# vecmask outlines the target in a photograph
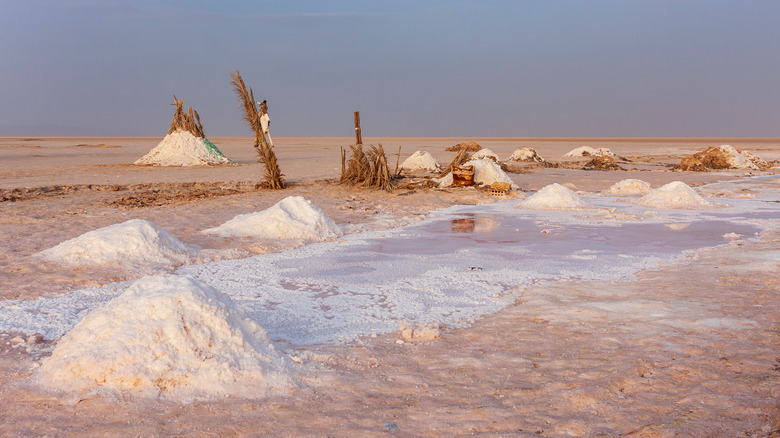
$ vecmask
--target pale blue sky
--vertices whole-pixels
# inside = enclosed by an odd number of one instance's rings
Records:
[[[249,136],[228,80],[230,71],[239,70],[258,98],[269,100],[273,136],[352,136],[352,111],[360,110],[364,136],[780,136],[780,1],[605,0],[355,1],[336,0],[202,1],[151,0],[105,1],[0,0],[0,135],[164,135],[172,118],[174,93],[199,112],[208,136]]]

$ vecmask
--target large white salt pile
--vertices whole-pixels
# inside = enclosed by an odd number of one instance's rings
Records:
[[[537,162],[544,162],[544,158],[540,157],[534,148],[526,147],[522,147],[517,149],[513,152],[509,158],[509,160],[514,161]]]
[[[499,161],[499,157],[496,153],[489,149],[483,148],[471,155],[470,160],[485,159],[491,159],[495,161]]]
[[[202,231],[207,234],[214,234],[225,237],[229,236],[280,239],[298,239],[322,241],[335,238],[343,234],[341,228],[330,219],[325,212],[308,200],[300,196],[289,196],[268,209],[258,212],[239,215],[218,227]]]
[[[605,148],[594,149],[594,148],[587,146],[581,146],[583,147],[576,148],[565,154],[564,157],[572,157],[595,156],[615,156],[609,149]]]
[[[102,389],[146,397],[157,397],[182,401],[228,396],[257,397],[289,387],[291,382],[288,359],[276,351],[266,331],[250,319],[225,295],[191,277],[167,276],[154,276],[138,280],[122,294],[89,314],[59,341],[51,356],[43,361],[38,374],[39,381],[45,385],[66,391],[84,392]]]
[[[538,191],[532,196],[518,203],[517,207],[521,208],[545,210],[546,209],[561,210],[590,208],[592,205],[586,202],[570,189],[557,183],[553,183],[544,187]]]
[[[167,135],[154,149],[133,163],[139,165],[178,166],[213,165],[230,163],[220,150],[206,139],[198,137],[187,131],[178,131]]]
[[[515,190],[517,187],[506,173],[500,167],[497,163],[489,159],[475,159],[465,163],[460,167],[469,166],[474,166],[474,183],[477,185],[491,185],[496,182],[502,182],[509,183]],[[452,172],[439,179],[439,187],[451,187],[453,182]]]
[[[608,194],[620,196],[634,196],[647,194],[651,189],[651,185],[644,181],[636,179],[626,179],[613,184],[607,191]]]
[[[133,219],[128,221],[91,231],[36,254],[46,260],[67,265],[86,266],[111,265],[119,265],[126,268],[165,266],[188,263],[196,248],[182,242],[154,224],[141,219]]]
[[[688,185],[680,181],[674,181],[652,191],[645,195],[637,201],[638,204],[649,207],[667,209],[682,208],[680,209],[707,207],[714,205],[706,200],[699,195]]]
[[[412,171],[419,170],[424,170],[433,171],[439,169],[440,166],[436,159],[427,151],[416,151],[401,164],[399,168]]]

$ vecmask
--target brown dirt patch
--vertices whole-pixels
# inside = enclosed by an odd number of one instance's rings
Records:
[[[483,148],[479,144],[473,141],[466,141],[468,142],[463,142],[447,148],[444,150],[452,152],[458,152],[464,150],[471,152],[475,152],[480,150]]]
[[[594,156],[589,162],[585,164],[584,169],[587,170],[626,170],[615,163],[614,159],[610,156],[604,156]]]

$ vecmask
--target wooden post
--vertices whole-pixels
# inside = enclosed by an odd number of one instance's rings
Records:
[[[395,170],[394,174],[397,175],[399,175],[399,163],[400,159],[401,145],[399,145]]]
[[[359,111],[355,111],[354,114],[355,133],[356,137],[356,144],[358,145],[362,145],[362,137],[360,125],[360,118]]]

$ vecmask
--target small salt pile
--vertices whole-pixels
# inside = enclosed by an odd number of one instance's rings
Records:
[[[207,234],[213,234],[225,237],[233,236],[278,239],[297,239],[319,241],[333,239],[342,235],[343,231],[323,210],[301,196],[289,196],[268,209],[258,212],[239,215],[218,227],[202,231]]]
[[[484,148],[471,155],[470,160],[485,159],[490,159],[497,162],[499,161],[499,157],[496,153],[489,149]]]
[[[723,145],[708,149],[702,153],[698,154],[700,159],[707,167],[716,168],[751,169],[754,170],[769,167],[768,163],[765,162],[748,151],[740,151],[729,145]]]
[[[625,179],[612,185],[605,193],[618,196],[634,196],[647,194],[651,189],[651,185],[644,181],[636,179]]]
[[[517,149],[513,152],[509,158],[510,161],[533,162],[544,162],[544,158],[540,157],[534,148],[526,147],[522,147]]]
[[[491,185],[496,182],[509,183],[515,190],[517,187],[511,179],[501,168],[497,163],[489,159],[473,159],[461,165],[461,167],[474,166],[474,183],[477,185]],[[439,179],[439,187],[451,187],[453,182],[452,172]]]
[[[594,148],[587,146],[581,146],[583,147],[576,148],[565,154],[564,157],[572,157],[595,156],[615,156],[609,149],[605,148],[594,149]]]
[[[664,209],[687,209],[694,208],[709,207],[714,204],[705,200],[699,195],[688,185],[680,181],[674,181],[652,191],[645,195],[636,202],[639,204],[648,207]]]
[[[253,321],[225,295],[191,277],[155,276],[138,280],[122,294],[89,314],[59,341],[51,356],[43,361],[36,378],[44,385],[64,391],[82,393],[101,389],[143,397],[155,397],[186,402],[191,400],[230,396],[255,397],[283,390],[292,385],[288,359],[277,351],[265,330]]]
[[[165,266],[188,263],[196,251],[196,247],[185,244],[164,230],[149,222],[141,219],[133,219],[122,223],[116,224],[88,232],[75,238],[65,241],[54,247],[35,254],[45,260],[66,265],[86,266],[117,265],[124,267]]]
[[[570,189],[557,183],[553,183],[542,188],[533,195],[517,204],[518,208],[546,210],[548,209],[555,210],[582,209],[593,207],[583,200],[575,193]]]
[[[401,164],[400,168],[405,170],[414,171],[419,170],[434,171],[439,169],[440,165],[434,157],[428,151],[416,151]]]
[[[137,165],[180,166],[212,165],[225,164],[230,162],[217,147],[204,138],[198,137],[187,131],[179,131],[168,134],[154,149],[133,163]]]

